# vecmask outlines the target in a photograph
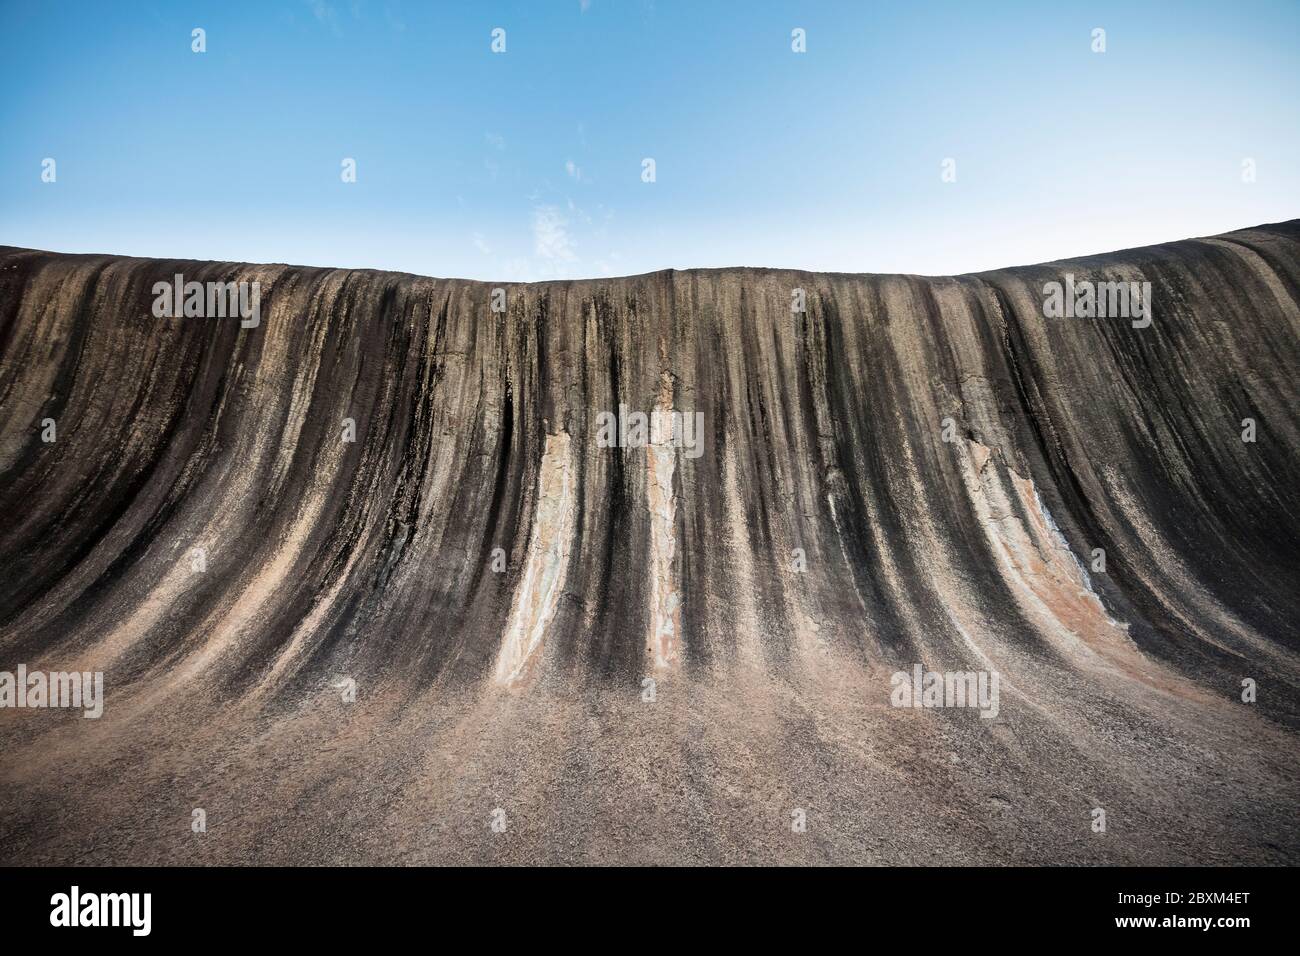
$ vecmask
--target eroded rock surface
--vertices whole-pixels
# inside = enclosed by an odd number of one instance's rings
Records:
[[[0,855],[4,862],[712,861],[861,862],[1300,862],[1300,647],[1300,224],[1294,222],[1077,260],[952,278],[823,274],[764,269],[686,270],[619,279],[506,285],[506,312],[491,311],[493,284],[369,271],[64,255],[0,247],[0,667],[104,672],[103,718],[45,709],[0,708]],[[891,707],[891,675],[924,670],[997,673],[1001,697],[995,718],[971,709]],[[179,273],[188,281],[258,282],[261,318],[155,318],[153,286]],[[1073,280],[1150,282],[1152,319],[1044,317],[1044,284]],[[659,428],[598,441],[598,415],[703,415],[703,433]],[[207,833],[190,831],[194,807],[208,809]]]

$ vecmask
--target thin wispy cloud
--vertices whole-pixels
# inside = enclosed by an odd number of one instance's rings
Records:
[[[337,36],[341,36],[342,32],[340,27],[338,14],[335,8],[324,0],[306,0],[315,19]]]
[[[533,208],[532,227],[534,246],[534,252],[537,257],[548,262],[574,262],[577,258],[573,241],[568,231],[568,221],[559,207],[552,205],[544,205]]]

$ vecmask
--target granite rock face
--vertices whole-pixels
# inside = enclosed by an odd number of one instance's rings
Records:
[[[0,844],[7,861],[189,862],[372,861],[1296,862],[1300,701],[1300,221],[1076,260],[944,279],[743,269],[672,271],[619,279],[501,285],[379,272],[0,251],[0,669],[104,672],[105,716],[94,721],[51,709],[0,709]],[[256,318],[158,315],[158,290],[178,276],[195,283],[258,283]],[[992,706],[911,706],[929,671],[995,678]],[[186,821],[201,799],[222,810],[227,827],[196,843]],[[1087,312],[1090,282],[1120,315],[1054,314]],[[497,808],[514,827],[487,826]]]

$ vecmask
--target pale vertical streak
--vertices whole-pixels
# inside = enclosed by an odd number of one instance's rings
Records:
[[[507,686],[516,685],[527,676],[541,647],[545,632],[557,609],[564,585],[571,548],[574,520],[574,477],[568,432],[547,435],[538,481],[538,498],[525,570],[516,594],[511,616],[495,666],[495,682]]]
[[[676,500],[672,489],[677,457],[674,439],[671,378],[666,372],[661,378],[658,403],[652,421],[650,440],[646,446],[647,478],[647,504],[651,521],[651,623],[648,638],[648,653],[653,667],[659,671],[676,669],[679,664],[681,643],[680,622],[680,595],[674,580]]]

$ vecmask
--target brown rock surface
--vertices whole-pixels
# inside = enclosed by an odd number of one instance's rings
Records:
[[[491,312],[491,284],[377,272],[0,251],[0,670],[103,671],[107,696],[100,720],[54,709],[0,708],[0,863],[539,862],[1190,863],[1299,862],[1300,388],[1300,222],[1089,258],[946,279],[731,269],[507,286],[507,312]],[[153,317],[153,287],[180,272],[186,280],[260,283],[262,320]],[[1001,684],[996,718],[970,708],[892,708],[891,674],[924,670],[996,672]],[[1044,283],[1074,279],[1150,281],[1153,319],[1043,317]],[[626,410],[680,422],[626,447],[603,447],[600,415]],[[207,810],[207,833],[190,831],[192,809]],[[1242,703],[1242,680],[1257,682],[1257,702]],[[1093,833],[1092,810],[1106,809],[1106,833]],[[806,312],[791,312],[793,289],[806,291]]]

